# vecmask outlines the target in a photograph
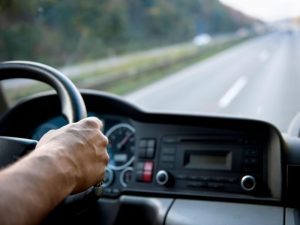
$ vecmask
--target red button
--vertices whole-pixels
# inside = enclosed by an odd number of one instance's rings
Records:
[[[152,182],[152,171],[144,171],[143,176],[143,181],[146,182]]]

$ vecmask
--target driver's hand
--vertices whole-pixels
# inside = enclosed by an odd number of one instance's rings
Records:
[[[62,169],[66,170],[66,174],[69,174],[69,170],[73,170],[72,174],[74,175],[73,181],[74,181],[72,193],[83,191],[89,187],[98,183],[104,178],[105,168],[108,164],[109,158],[107,151],[108,139],[100,130],[103,126],[101,121],[97,118],[93,117],[82,119],[82,120],[76,123],[69,124],[59,129],[50,131],[44,135],[38,143],[37,148],[39,149],[38,152],[49,155],[55,159],[58,159],[63,162]]]

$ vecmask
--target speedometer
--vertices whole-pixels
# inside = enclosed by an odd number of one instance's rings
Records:
[[[135,129],[131,126],[130,125],[125,123],[121,123],[116,125],[112,127],[107,131],[106,135],[109,140],[108,151],[110,157],[109,166],[111,169],[116,170],[121,170],[127,167],[134,161],[135,141]]]

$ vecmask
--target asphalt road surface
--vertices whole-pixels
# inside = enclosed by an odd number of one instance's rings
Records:
[[[125,98],[145,109],[150,111],[179,112],[196,114],[223,115],[243,117],[265,120],[272,123],[282,131],[286,131],[291,121],[300,111],[300,34],[296,33],[278,32],[258,37],[248,41],[199,63],[195,64],[149,86],[128,95]]]

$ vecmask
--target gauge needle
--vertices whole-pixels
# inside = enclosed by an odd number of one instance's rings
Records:
[[[121,142],[117,144],[117,148],[120,149],[121,149],[126,145],[128,141],[131,137],[133,134],[131,133],[127,133],[125,137],[121,140]]]

